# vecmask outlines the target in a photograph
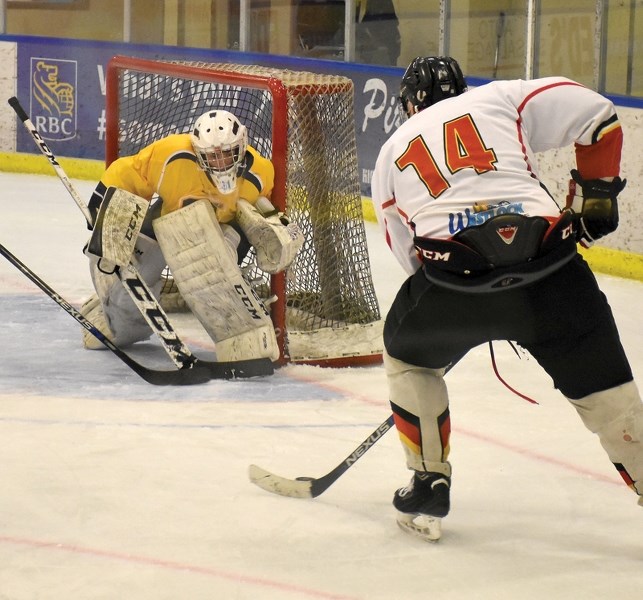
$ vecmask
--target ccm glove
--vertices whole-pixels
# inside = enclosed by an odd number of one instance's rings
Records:
[[[571,173],[572,178],[569,183],[569,194],[567,198],[567,207],[573,210],[576,233],[576,238],[583,246],[590,247],[595,241],[616,230],[619,220],[617,197],[626,185],[626,181],[617,176],[610,182],[599,179],[583,179],[578,170],[572,168]]]
[[[280,272],[290,266],[304,242],[304,236],[297,224],[282,221],[285,217],[279,215],[276,211],[269,216],[265,216],[259,211],[267,206],[264,202],[257,202],[255,206],[243,199],[239,199],[237,203],[237,222],[256,252],[256,262],[258,267],[267,273],[272,274]]]

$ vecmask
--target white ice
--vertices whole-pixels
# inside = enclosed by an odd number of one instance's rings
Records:
[[[241,382],[211,382],[197,387],[161,388],[147,384],[110,353],[82,350],[79,325],[0,256],[0,600],[286,600],[291,599],[378,600],[516,600],[599,599],[638,600],[643,597],[643,510],[615,471],[598,442],[530,356],[517,357],[507,344],[495,344],[499,370],[508,383],[540,403],[534,406],[511,393],[495,378],[486,347],[474,349],[447,377],[451,396],[453,485],[451,514],[443,521],[443,540],[433,545],[408,536],[396,527],[391,502],[393,491],[410,479],[395,430],[388,433],[325,493],[312,501],[271,495],[248,482],[247,468],[252,462],[287,477],[324,475],[338,464],[390,414],[382,367],[330,369],[299,365],[282,368],[273,377]],[[81,214],[57,177],[0,173],[0,242],[76,307],[92,290],[82,250],[88,234]],[[610,299],[636,378],[643,376],[642,284],[599,275],[599,282]],[[404,277],[373,223],[367,225],[374,280],[384,314]],[[164,360],[160,348],[151,343],[136,351],[136,360]],[[88,199],[93,182],[73,181],[83,197]],[[208,350],[199,339],[188,338],[197,353]]]

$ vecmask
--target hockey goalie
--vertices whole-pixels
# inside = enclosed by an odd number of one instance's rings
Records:
[[[218,362],[267,357],[274,361],[280,357],[276,336],[267,308],[244,277],[239,266],[251,247],[255,249],[257,267],[269,274],[281,272],[291,264],[304,241],[300,228],[275,209],[270,200],[274,179],[274,166],[249,145],[247,128],[231,112],[213,109],[198,117],[190,133],[173,134],[152,143],[134,155],[119,158],[106,169],[89,202],[89,208],[94,218],[93,231],[85,252],[90,261],[90,272],[96,293],[83,304],[82,313],[118,346],[127,346],[150,337],[152,330],[118,276],[118,268],[132,264],[155,296],[159,298],[164,268],[168,265],[185,302],[214,342]],[[89,349],[103,348],[102,344],[88,332],[84,332],[84,346]]]

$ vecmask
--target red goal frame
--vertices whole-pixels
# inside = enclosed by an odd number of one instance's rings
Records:
[[[105,149],[107,166],[119,157],[119,73],[123,70],[151,73],[197,81],[253,88],[268,92],[272,99],[272,151],[271,160],[275,169],[274,186],[271,199],[276,208],[282,211],[287,209],[288,127],[288,95],[298,95],[296,88],[288,87],[276,77],[239,72],[216,71],[200,65],[190,65],[124,56],[115,56],[109,61],[106,76],[106,138]],[[285,276],[284,272],[270,276],[271,293],[277,295],[278,300],[271,305],[271,314],[280,353],[278,364],[282,365],[289,362],[286,321]],[[335,367],[379,364],[382,360],[381,353],[310,360],[297,360],[295,362]],[[352,84],[338,83],[320,84],[319,91],[352,91]]]

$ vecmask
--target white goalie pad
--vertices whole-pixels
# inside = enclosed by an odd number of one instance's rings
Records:
[[[212,205],[206,201],[197,201],[181,209],[157,219],[153,223],[154,231],[175,281],[185,301],[216,345],[217,360],[222,361],[267,357],[276,361],[279,357],[279,351],[273,326],[268,312],[249,284],[243,279],[236,260],[236,249],[226,241]]]
[[[153,332],[115,272],[113,264],[89,253],[90,272],[99,303],[94,301],[85,307],[88,311],[93,309],[92,315],[87,312],[82,312],[91,321],[96,320],[96,325],[115,343],[120,346],[127,346],[135,342],[147,339]],[[137,238],[132,257],[132,263],[141,277],[150,288],[153,294],[158,298],[161,285],[161,275],[166,263],[158,243],[153,239],[141,234]],[[84,332],[85,347],[96,349],[104,349],[103,345],[90,334]],[[99,326],[104,322],[105,327]]]
[[[256,251],[256,261],[259,268],[270,274],[281,272],[291,264],[304,242],[303,235],[297,223],[289,223],[285,226],[276,215],[265,217],[254,206],[241,198],[237,203],[237,212],[236,217],[239,225]]]
[[[121,266],[128,264],[130,260],[147,211],[149,207],[149,202],[143,198],[119,188],[109,187],[106,192],[95,222],[91,238],[88,245],[87,252]]]

